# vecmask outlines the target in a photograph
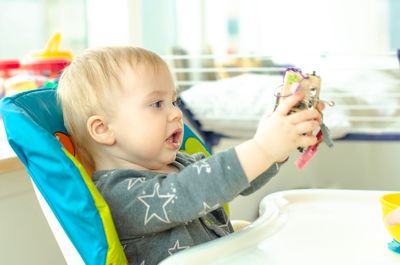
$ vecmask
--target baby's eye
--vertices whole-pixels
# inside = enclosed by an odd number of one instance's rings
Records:
[[[181,100],[182,99],[178,98],[176,100],[172,102],[173,106],[178,107],[181,105]]]
[[[162,106],[162,101],[158,101],[153,103],[149,106],[156,108],[161,108]]]

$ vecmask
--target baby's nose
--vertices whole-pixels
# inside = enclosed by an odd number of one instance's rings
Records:
[[[183,115],[181,110],[177,107],[173,108],[173,109],[170,115],[170,120],[181,120]]]

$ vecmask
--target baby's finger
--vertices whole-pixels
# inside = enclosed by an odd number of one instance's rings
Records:
[[[289,116],[290,120],[293,124],[297,124],[305,121],[312,120],[316,120],[319,122],[321,122],[321,115],[318,111],[314,109],[309,109],[311,110],[306,110],[295,113]]]
[[[320,112],[324,110],[326,106],[324,102],[319,101],[318,106],[317,104],[317,108]]]
[[[307,147],[313,145],[317,143],[317,137],[313,135],[307,135],[305,136],[300,136],[297,142],[297,145],[300,147],[306,148]]]
[[[308,121],[302,122],[296,125],[296,128],[297,132],[299,135],[302,134],[314,131],[315,130],[320,127],[320,123],[319,122],[314,120],[312,120]]]
[[[281,104],[280,103],[275,112],[281,115],[287,115],[294,106],[304,98],[304,94],[300,92],[299,92],[297,93],[296,93],[283,100]]]

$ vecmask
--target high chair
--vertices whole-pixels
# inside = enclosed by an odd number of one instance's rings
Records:
[[[109,264],[119,265],[128,263],[116,232],[109,208],[80,162],[74,156],[74,149],[64,125],[61,109],[56,100],[56,90],[52,87],[23,92],[3,99],[0,103],[0,110],[4,123],[9,143],[28,171],[39,203],[60,248],[67,263],[75,265],[84,264],[92,265]],[[189,153],[202,151],[208,155],[208,151],[197,136],[185,125],[184,137],[182,150]]]

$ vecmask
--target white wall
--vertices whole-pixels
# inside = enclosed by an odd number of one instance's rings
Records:
[[[128,0],[117,0],[113,1],[105,0],[87,0],[87,13],[88,35],[88,46],[93,47],[113,45],[127,45],[130,41],[128,12]]]
[[[205,44],[211,45],[216,54],[225,54],[229,48],[235,47],[239,54],[261,54],[265,55],[290,54],[378,54],[387,53],[390,48],[390,38],[389,23],[396,24],[395,17],[388,16],[393,13],[389,0],[305,0],[301,1],[293,0],[268,1],[264,0],[221,0],[217,1],[209,0],[193,0],[187,1],[177,0],[178,19],[177,40],[185,49],[198,54]],[[228,19],[236,19],[238,23],[238,31],[237,36],[231,36],[228,30]],[[205,18],[201,17],[202,11],[206,14]]]

